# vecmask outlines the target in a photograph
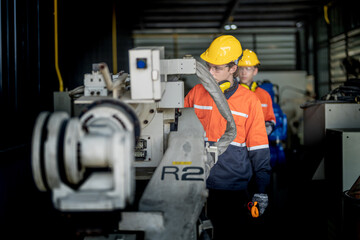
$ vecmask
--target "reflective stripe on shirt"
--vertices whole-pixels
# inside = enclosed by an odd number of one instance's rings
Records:
[[[243,143],[231,142],[230,144],[235,146],[242,147],[246,147],[246,143],[245,142]]]
[[[233,142],[229,143],[234,146],[241,147],[246,147],[246,143],[245,142],[243,143]],[[206,137],[203,139],[206,141],[208,141],[208,138]],[[218,138],[217,143],[219,140]]]
[[[266,104],[261,104],[262,107],[268,107],[268,105]]]
[[[248,147],[248,151],[256,150],[269,148],[269,145],[267,144],[263,145],[261,145],[250,147]]]
[[[194,108],[208,110],[212,110],[212,106],[203,106],[194,104]]]
[[[206,110],[211,110],[213,109],[212,106],[203,106],[194,104],[194,108]],[[240,116],[247,118],[248,118],[248,115],[244,113],[233,111],[231,111],[232,114]]]
[[[240,116],[247,118],[248,118],[248,115],[240,112],[232,111],[231,112],[232,114]]]

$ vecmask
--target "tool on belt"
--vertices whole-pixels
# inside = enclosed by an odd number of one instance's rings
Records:
[[[250,212],[252,217],[255,218],[259,217],[259,212],[258,203],[256,200],[253,204],[253,202],[249,202],[247,206]]]

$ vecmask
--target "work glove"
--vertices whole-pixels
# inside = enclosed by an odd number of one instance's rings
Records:
[[[265,123],[266,131],[268,136],[273,132],[274,128],[274,123],[269,121],[266,121]]]
[[[265,211],[268,205],[268,195],[263,193],[257,193],[253,195],[252,201],[253,203],[258,202],[259,214],[260,217]]]

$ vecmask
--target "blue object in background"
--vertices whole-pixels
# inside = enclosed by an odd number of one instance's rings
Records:
[[[278,104],[273,102],[273,108],[276,120],[276,125],[274,130],[269,136],[269,141],[284,140],[288,139],[287,138],[287,117],[283,112]]]
[[[265,81],[259,86],[268,92],[272,98],[274,114],[276,119],[276,124],[273,132],[268,136],[270,149],[271,158],[270,162],[272,167],[280,164],[284,164],[286,160],[285,155],[284,149],[281,141],[287,140],[287,118],[286,114],[284,114],[279,105],[275,99],[274,85],[270,81]]]

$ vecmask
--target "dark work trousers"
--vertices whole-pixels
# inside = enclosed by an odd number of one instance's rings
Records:
[[[248,192],[244,190],[240,191],[221,190],[213,189],[209,189],[209,194],[206,207],[207,211],[207,216],[211,221],[213,225],[214,235],[214,240],[242,239],[241,240],[249,239],[249,220],[250,216],[246,206],[249,200]]]

